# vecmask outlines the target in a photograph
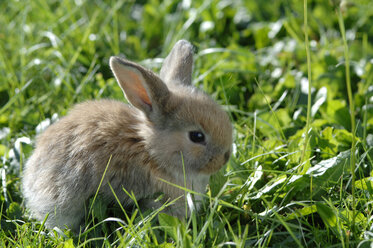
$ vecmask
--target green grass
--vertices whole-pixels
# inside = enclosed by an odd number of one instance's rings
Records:
[[[373,2],[369,0],[343,1],[340,9],[339,1],[308,1],[306,25],[303,1],[238,1],[234,0],[186,1],[141,1],[109,0],[19,1],[0,1],[0,142],[0,186],[0,247],[92,247],[96,246],[119,247],[135,246],[146,247],[291,247],[368,247],[373,240],[372,198],[373,192],[373,21]],[[234,154],[226,167],[212,177],[202,211],[182,221],[164,214],[116,205],[108,206],[97,196],[91,202],[86,232],[78,236],[63,230],[48,230],[40,223],[28,218],[21,194],[20,181],[24,164],[32,151],[38,125],[66,114],[75,103],[90,99],[110,98],[125,100],[108,67],[108,58],[113,55],[121,55],[157,71],[161,67],[158,58],[164,58],[177,40],[182,38],[189,40],[196,46],[194,82],[214,97],[229,112],[235,129]]]

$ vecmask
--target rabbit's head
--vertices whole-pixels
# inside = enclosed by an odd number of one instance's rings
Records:
[[[165,59],[159,76],[139,65],[116,57],[110,58],[110,66],[128,101],[143,113],[142,117],[142,124],[137,127],[144,140],[146,149],[159,166],[172,173],[182,173],[184,167],[187,173],[211,174],[217,171],[226,163],[230,156],[232,141],[232,127],[228,115],[207,95],[192,85],[193,47],[189,42],[182,40],[177,42],[171,52]]]

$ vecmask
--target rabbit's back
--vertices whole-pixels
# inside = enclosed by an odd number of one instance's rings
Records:
[[[108,100],[86,102],[76,105],[67,116],[52,125],[42,134],[38,138],[35,152],[28,161],[24,173],[23,187],[27,206],[31,209],[32,215],[38,219],[42,220],[46,214],[55,212],[55,216],[50,216],[47,222],[48,226],[70,224],[81,220],[77,216],[84,215],[84,205],[86,200],[95,193],[107,165],[108,169],[106,180],[113,179],[113,187],[119,189],[123,183],[130,160],[142,159],[147,160],[146,155],[140,155],[144,150],[144,144],[138,135],[137,126],[139,111],[120,102]],[[128,180],[125,184],[132,184]]]

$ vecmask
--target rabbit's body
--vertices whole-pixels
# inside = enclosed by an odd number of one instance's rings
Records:
[[[119,199],[127,198],[123,191],[119,189],[121,184],[125,187],[131,184],[131,189],[140,197],[146,194],[144,187],[136,187],[141,181],[145,181],[148,177],[142,167],[136,167],[141,161],[144,167],[150,166],[150,160],[148,155],[145,151],[143,142],[134,126],[138,121],[138,110],[119,102],[104,100],[101,101],[88,102],[77,105],[69,114],[47,129],[38,139],[37,148],[27,164],[24,176],[24,194],[27,200],[27,206],[33,210],[33,215],[38,219],[43,219],[47,213],[56,213],[56,220],[53,214],[48,218],[48,226],[62,225],[81,220],[75,216],[84,214],[84,207],[85,201],[94,194],[98,187],[109,159],[112,156],[107,173],[103,182],[105,186],[108,179],[118,195]],[[125,173],[132,170],[136,177]],[[46,202],[51,203],[46,205],[39,203]],[[126,116],[126,118],[117,118],[120,116]],[[94,152],[100,148],[100,153]],[[33,175],[39,175],[36,180]],[[56,211],[54,206],[60,206]],[[103,190],[110,190],[103,186]],[[46,152],[47,156],[43,156]]]
[[[109,184],[122,204],[127,205],[132,203],[123,188],[135,195],[138,200],[151,197],[156,193],[163,192],[165,200],[177,198],[184,195],[185,191],[170,184],[174,184],[189,188],[201,193],[205,190],[210,174],[218,170],[229,159],[232,133],[229,117],[207,95],[188,84],[180,83],[184,80],[190,80],[188,70],[185,76],[165,74],[166,67],[180,61],[178,52],[183,51],[182,62],[191,55],[191,45],[181,40],[175,47],[162,68],[161,77],[166,82],[168,87],[153,73],[133,63],[116,58],[111,59],[111,66],[128,99],[135,106],[130,106],[117,101],[108,100],[90,101],[76,105],[67,115],[52,125],[38,137],[36,148],[26,165],[23,180],[23,188],[27,206],[35,218],[43,220],[48,213],[50,214],[46,223],[48,227],[56,226],[77,229],[85,213],[85,204],[96,192],[102,179],[100,195],[109,202],[115,200]],[[177,216],[183,216],[185,210],[180,203],[169,212]],[[157,206],[150,202],[150,207]]]

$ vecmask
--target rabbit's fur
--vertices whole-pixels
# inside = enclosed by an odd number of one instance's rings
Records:
[[[90,101],[76,105],[69,114],[51,126],[38,137],[35,151],[26,164],[23,179],[23,190],[27,206],[31,211],[32,216],[41,221],[49,213],[46,224],[49,228],[66,226],[74,230],[78,229],[84,216],[87,200],[94,195],[98,187],[107,166],[107,171],[103,180],[99,193],[108,203],[115,200],[108,183],[125,206],[132,203],[123,188],[129,192],[133,192],[137,199],[148,198],[159,192],[165,193],[163,199],[172,200],[184,195],[183,190],[169,184],[171,183],[187,187],[201,193],[205,190],[210,175],[220,169],[229,159],[232,141],[232,127],[227,114],[207,95],[191,85],[191,79],[193,56],[193,48],[189,42],[182,40],[177,42],[161,68],[160,77],[139,65],[116,57],[110,58],[110,66],[127,99],[133,106],[111,100]],[[182,199],[168,209],[171,214],[182,217],[185,212]],[[148,207],[159,207],[151,202]],[[186,182],[184,182],[183,163],[184,165]]]

